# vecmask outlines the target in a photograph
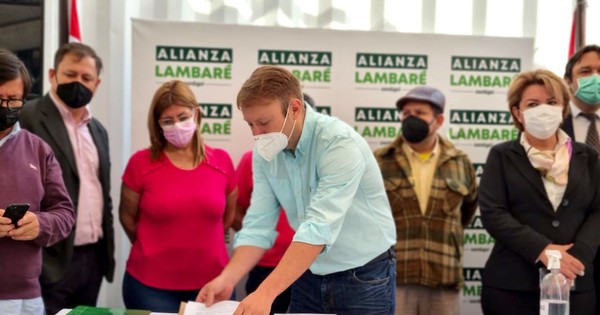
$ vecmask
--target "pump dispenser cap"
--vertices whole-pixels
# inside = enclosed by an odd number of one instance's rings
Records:
[[[562,257],[560,251],[556,250],[545,250],[545,253],[548,258],[548,264],[547,269],[551,270],[552,269],[560,269],[560,260]]]

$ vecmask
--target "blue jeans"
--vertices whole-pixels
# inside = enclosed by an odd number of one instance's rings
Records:
[[[180,302],[185,301],[194,301],[200,289],[194,290],[168,290],[155,288],[147,286],[140,282],[128,273],[125,272],[122,291],[125,306],[129,309],[136,309],[149,310],[155,312],[163,312],[178,313]]]
[[[354,314],[361,315],[367,314],[372,315],[390,315],[395,313],[396,261],[394,251],[389,249],[387,257],[383,259],[376,259],[360,267],[323,276],[316,275],[308,270],[293,284],[289,313],[334,313],[338,315]]]

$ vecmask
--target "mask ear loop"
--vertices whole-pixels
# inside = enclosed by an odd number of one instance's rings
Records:
[[[287,121],[290,110],[291,102],[290,103],[288,106],[288,110],[286,111],[286,115],[284,121],[284,122],[280,131],[280,133],[284,134],[285,135],[283,132],[284,127]],[[289,136],[287,138],[288,142],[291,137],[292,134],[295,129],[295,124],[296,120],[294,120],[293,126]]]
[[[292,129],[288,138],[288,142],[289,141],[295,129],[295,126],[296,120],[294,120]]]
[[[428,138],[431,134],[432,133],[431,126],[436,123],[437,118],[434,114],[434,116],[433,120],[429,123],[428,124],[428,132],[427,136]]]
[[[280,133],[283,133],[283,130],[288,118],[289,110],[289,106],[287,112],[286,110],[286,115],[280,131]]]

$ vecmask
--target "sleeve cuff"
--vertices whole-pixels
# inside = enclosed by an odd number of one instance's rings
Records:
[[[276,231],[272,231],[266,232],[262,230],[245,230],[242,228],[234,237],[233,248],[240,246],[252,246],[259,247],[265,249],[270,249],[273,245],[276,238],[278,234]]]
[[[583,263],[587,266],[587,265],[591,265],[594,258],[594,252],[587,246],[583,244],[581,244],[575,243],[571,248],[567,250],[568,253],[577,258]]]
[[[293,241],[297,242],[301,242],[313,245],[325,245],[323,253],[327,252],[328,248],[333,242],[331,233],[329,225],[320,223],[308,222],[303,222],[299,227],[294,236]]]

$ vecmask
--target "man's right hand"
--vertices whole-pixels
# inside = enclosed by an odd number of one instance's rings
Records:
[[[209,307],[216,302],[224,300],[230,300],[234,288],[230,281],[228,281],[221,275],[218,276],[204,286],[200,291],[197,296],[195,301],[204,303],[208,307]]]

